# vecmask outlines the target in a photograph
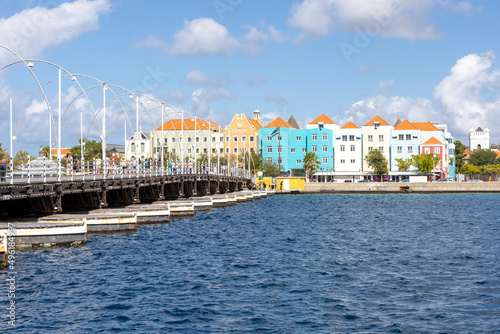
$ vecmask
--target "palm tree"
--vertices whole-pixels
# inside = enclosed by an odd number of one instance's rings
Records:
[[[309,179],[312,180],[313,174],[314,171],[318,169],[319,163],[319,157],[314,153],[316,152],[309,152],[304,156],[303,161],[303,167],[305,170],[309,172]]]

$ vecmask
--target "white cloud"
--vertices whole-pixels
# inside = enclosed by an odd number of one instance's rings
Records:
[[[282,115],[278,114],[279,113],[272,111],[274,112],[271,112],[265,113],[261,115],[261,120],[264,125],[266,125],[271,122],[278,117],[282,117],[283,119]]]
[[[200,87],[191,94],[192,103],[190,108],[192,113],[196,114],[200,117],[206,118],[208,116],[213,116],[213,110],[210,106],[210,102],[212,102],[221,99],[228,99],[232,100],[235,99],[235,95],[227,90],[222,88],[212,89],[207,90]]]
[[[392,92],[392,87],[394,86],[395,82],[395,81],[393,78],[392,80],[386,81],[381,81],[377,89],[377,95],[390,95]]]
[[[323,37],[335,30],[340,30],[356,32],[361,31],[370,35],[379,35],[387,37],[398,37],[408,39],[434,39],[439,38],[441,34],[436,26],[428,21],[429,13],[432,8],[438,5],[463,13],[471,13],[478,10],[467,1],[439,0],[421,0],[417,1],[409,0],[380,0],[376,1],[354,0],[347,1],[341,0],[304,0],[300,3],[295,3],[291,10],[291,15],[288,22],[291,26],[300,29],[301,33],[298,39]]]
[[[73,2],[63,3],[57,7],[50,9],[39,7],[24,10],[8,18],[0,18],[0,43],[10,48],[24,58],[32,58],[38,56],[46,47],[58,45],[69,41],[76,38],[82,34],[97,30],[99,26],[99,17],[104,14],[110,11],[110,7],[109,0],[98,0],[94,1],[82,0],[78,0]],[[6,57],[6,52],[0,52],[0,61],[7,59],[11,59],[13,57]]]
[[[459,59],[451,69],[450,74],[441,80],[434,88],[433,99],[392,96],[385,96],[391,92],[383,91],[393,86],[393,80],[380,83],[378,93],[374,96],[357,102],[348,108],[339,123],[344,124],[351,120],[360,127],[377,114],[390,123],[394,123],[398,118],[413,121],[425,121],[438,122],[447,124],[451,133],[457,138],[467,138],[469,129],[479,127],[500,128],[500,119],[498,115],[500,108],[500,70],[492,69],[495,56],[492,51],[481,54],[471,54]],[[492,137],[500,138],[499,134],[492,133]]]
[[[268,42],[268,35],[252,26],[248,26],[249,31],[244,37],[236,37],[230,34],[227,28],[210,18],[199,18],[191,21],[185,19],[183,29],[178,31],[174,35],[174,43],[171,45],[153,35],[148,36],[145,40],[135,43],[133,47],[140,47],[153,48],[158,47],[163,49],[166,54],[173,55],[186,55],[195,56],[218,55],[230,55],[237,51],[243,51],[252,54],[264,51],[261,43]]]
[[[271,92],[266,96],[264,100],[267,102],[273,102],[279,104],[287,104],[287,103],[286,99],[279,95],[273,92]]]
[[[184,92],[180,89],[175,89],[177,90],[172,90],[167,92],[165,101],[172,104],[176,103],[180,103],[184,102],[185,98]]]
[[[227,75],[212,75],[200,70],[191,70],[186,76],[186,82],[193,85],[209,86],[214,87],[220,86],[224,81],[228,80]]]

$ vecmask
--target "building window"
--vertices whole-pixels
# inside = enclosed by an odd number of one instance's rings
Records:
[[[224,141],[224,137],[221,136],[219,139],[219,142],[223,142]]]
[[[425,154],[430,154],[430,149],[431,148],[427,147],[425,149]]]
[[[234,154],[237,154],[238,153],[238,149],[236,148],[233,149]]]
[[[345,164],[345,159],[341,159],[340,162],[341,164]]]
[[[207,153],[207,149],[205,147],[203,150],[203,153]]]
[[[272,158],[268,158],[267,161],[270,163],[272,163]]]
[[[236,136],[234,136],[233,139],[234,142],[238,142],[238,137]]]
[[[242,136],[241,140],[242,142],[246,142],[246,136]]]
[[[223,154],[223,148],[220,148],[219,153],[222,154]]]
[[[226,153],[229,154],[230,153],[229,148],[226,148]]]
[[[254,152],[254,148],[252,147],[250,147],[250,152]]]
[[[342,135],[342,141],[347,141],[347,135]]]
[[[296,139],[296,141],[301,141],[301,137],[299,136],[297,136]]]
[[[211,139],[213,139],[210,141],[215,142],[216,141],[216,137],[212,137]]]
[[[216,153],[216,149],[214,147],[212,150],[212,154],[215,154]]]
[[[208,138],[206,137],[202,138],[205,139],[202,141],[207,142],[208,140]]]
[[[278,136],[278,141],[281,141],[282,140],[282,136]]]
[[[226,142],[229,142],[230,140],[230,138],[228,137],[226,137]]]
[[[353,135],[349,135],[349,141],[355,141],[355,136]]]
[[[278,164],[282,164],[282,159],[280,156],[277,160]]]
[[[343,152],[345,151],[345,145],[341,145],[340,147],[340,151]]]
[[[355,145],[350,145],[350,150],[351,152],[355,152]]]
[[[374,147],[368,147],[368,152],[371,152],[373,148]]]
[[[269,146],[267,148],[267,153],[272,153],[272,148],[273,147]]]
[[[295,153],[296,149],[295,148],[291,148],[290,151],[291,153]]]
[[[383,142],[384,140],[384,139],[383,135],[379,135],[379,142]]]
[[[322,136],[322,140],[325,140],[323,141],[328,140],[328,135],[327,134],[323,134]]]
[[[440,154],[440,148],[438,147],[435,148],[435,153],[438,154]]]
[[[172,149],[172,153],[175,154],[176,150],[174,149]]]
[[[355,159],[351,159],[351,164],[355,164]]]
[[[402,153],[402,148],[403,147],[399,146],[397,148],[397,153]]]
[[[328,146],[327,145],[323,145],[322,147],[322,151],[325,152],[329,151],[328,150]]]
[[[282,146],[278,146],[277,151],[279,152],[277,153],[282,153]]]
[[[406,134],[406,140],[411,140],[411,134]]]
[[[412,153],[413,149],[412,146],[408,146],[408,153]]]
[[[368,135],[368,142],[373,142],[373,135]]]
[[[302,153],[307,153],[307,152],[306,148],[302,148]]]
[[[196,148],[196,153],[199,153],[199,148]]]
[[[296,164],[300,165],[301,164],[301,160],[299,158],[297,161],[296,159]]]
[[[324,163],[322,164],[327,164],[328,162],[328,158],[327,157],[323,157],[322,161]]]
[[[199,137],[196,137],[196,141],[198,144],[199,140]]]
[[[379,147],[379,151],[382,153],[384,153],[384,147]]]
[[[250,136],[249,139],[250,142],[254,142],[254,136]]]
[[[187,151],[188,154],[191,154],[192,153],[192,149],[190,148],[188,148]]]
[[[399,134],[398,137],[399,140],[404,140],[404,134]]]
[[[267,139],[267,141],[272,141],[272,137],[270,136],[268,136]]]
[[[317,134],[312,134],[312,140],[316,141],[317,139]]]
[[[175,143],[176,142],[176,138],[174,137],[172,137],[172,142]]]
[[[192,141],[192,138],[190,137],[187,138],[188,143]]]
[[[318,146],[314,145],[312,147],[312,152],[317,152],[317,147]]]

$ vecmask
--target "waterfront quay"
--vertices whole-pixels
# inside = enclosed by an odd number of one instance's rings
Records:
[[[500,193],[500,182],[451,182],[447,183],[441,182],[414,183],[398,182],[386,182],[338,183],[305,182],[303,189],[278,190],[277,193],[300,193],[304,194],[321,193],[411,193]]]

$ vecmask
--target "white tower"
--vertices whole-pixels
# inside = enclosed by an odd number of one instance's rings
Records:
[[[490,130],[487,128],[483,130],[480,126],[476,130],[472,129],[469,130],[469,152],[471,152],[477,149],[490,149],[490,133],[489,135]]]

